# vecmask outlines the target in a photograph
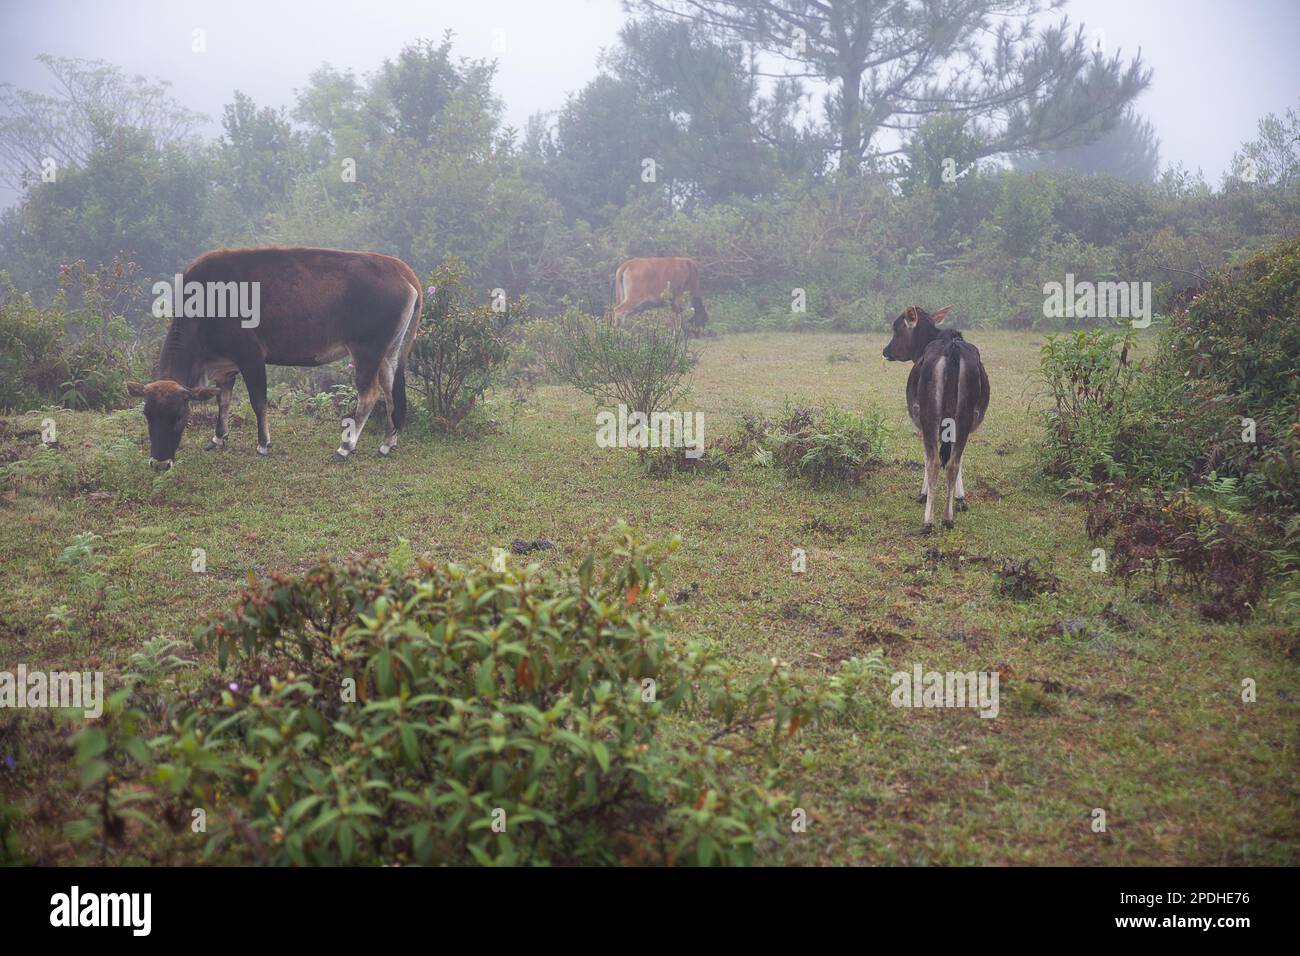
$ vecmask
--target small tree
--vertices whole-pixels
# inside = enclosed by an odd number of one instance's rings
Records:
[[[466,267],[458,258],[448,257],[432,274],[428,283],[421,334],[410,353],[410,370],[421,390],[426,410],[435,429],[452,431],[469,415],[507,361],[510,353],[509,329],[523,312],[525,305],[522,299],[507,303],[504,311],[495,311],[491,304],[471,305],[465,283]]]
[[[627,321],[620,325],[570,309],[557,322],[555,345],[547,356],[548,367],[560,380],[600,401],[623,404],[630,410],[644,413],[649,419],[657,412],[666,410],[689,391],[688,376],[699,357],[689,349],[689,339],[684,331],[652,318]]]

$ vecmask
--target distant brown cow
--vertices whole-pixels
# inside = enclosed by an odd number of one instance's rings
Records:
[[[666,292],[671,295],[671,305],[680,326],[682,309],[682,296],[689,292],[693,310],[692,325],[699,330],[708,322],[708,315],[700,292],[699,271],[694,260],[686,257],[633,258],[619,266],[615,276],[613,318],[616,323],[628,314],[660,305]]]
[[[933,526],[933,501],[941,463],[946,467],[947,500],[943,518],[944,527],[953,527],[954,507],[967,511],[962,474],[962,461],[967,440],[984,419],[990,400],[989,382],[977,348],[964,340],[960,332],[937,329],[951,305],[931,315],[913,305],[894,321],[892,339],[882,352],[887,361],[914,361],[906,385],[906,398],[909,415],[921,434],[925,457],[923,488],[917,500],[926,503],[922,533],[929,533]]]
[[[144,398],[154,467],[170,468],[187,422],[190,402],[218,397],[218,421],[206,451],[223,446],[227,440],[231,395],[237,375],[242,375],[258,422],[258,455],[269,455],[271,440],[267,423],[266,365],[318,366],[350,356],[355,366],[357,406],[334,457],[339,462],[351,454],[382,389],[387,405],[387,431],[377,455],[388,455],[406,418],[405,363],[418,329],[423,303],[420,281],[410,267],[398,259],[380,254],[313,248],[254,248],[211,251],[187,266],[172,302],[172,321],[160,354],[157,380],[146,385],[129,383],[130,394]],[[233,296],[253,301],[255,315],[229,315]]]

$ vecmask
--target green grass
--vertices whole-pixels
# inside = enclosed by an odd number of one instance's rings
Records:
[[[382,436],[372,421],[355,458],[339,466],[327,460],[339,437],[333,422],[272,414],[273,456],[259,459],[247,406],[225,451],[200,452],[210,426],[192,426],[172,473],[140,502],[88,491],[70,497],[27,487],[0,499],[0,667],[104,669],[110,690],[141,643],[158,634],[187,638],[200,617],[230,604],[249,574],[305,567],[317,556],[390,549],[404,536],[416,550],[452,560],[484,556],[515,538],[552,540],[557,548],[528,560],[573,561],[589,536],[622,517],[651,537],[683,536],[671,566],[674,590],[691,591],[678,614],[677,639],[708,642],[732,659],[758,669],[775,657],[814,674],[831,673],[842,659],[883,647],[890,670],[997,670],[1003,675],[1000,716],[989,721],[972,711],[891,709],[889,681],[881,679],[878,730],[805,733],[789,759],[799,766],[809,830],[761,853],[766,862],[998,864],[1207,864],[1299,862],[1295,730],[1300,712],[1295,637],[1262,613],[1245,626],[1203,623],[1186,597],[1165,592],[1157,600],[1094,571],[1081,508],[1035,476],[1038,334],[989,331],[968,335],[981,349],[994,393],[986,422],[969,445],[964,476],[971,506],[951,531],[920,537],[920,450],[902,406],[907,366],[880,361],[884,336],[741,334],[706,341],[685,409],[704,411],[706,444],[724,434],[741,412],[778,412],[785,399],[884,409],[895,433],[885,464],[858,487],[818,490],[758,466],[661,481],[644,476],[632,451],[597,448],[592,402],[564,388],[545,387],[517,412],[503,394],[487,406],[503,431],[465,442],[408,434],[392,460],[370,459]],[[17,803],[23,856],[44,863],[94,862],[61,835],[79,800],[60,735],[47,717],[0,712],[0,797]],[[142,416],[55,413],[65,456],[85,458],[123,436],[143,441]],[[76,574],[55,560],[76,534],[100,534],[103,578],[121,591],[116,611],[92,614],[93,601],[70,594]],[[995,573],[1004,558],[1038,558],[1061,579],[1060,591],[1020,603],[997,594]],[[56,604],[69,604],[78,624],[63,630],[45,617]],[[191,548],[207,551],[207,574],[191,573]],[[791,549],[807,551],[807,574],[791,573]],[[1242,679],[1257,681],[1259,702],[1240,701]],[[1106,809],[1107,833],[1092,832],[1092,809]],[[1064,637],[1057,622],[1082,620],[1085,631]],[[30,428],[42,415],[12,416],[14,428]],[[186,682],[213,676],[207,659]]]

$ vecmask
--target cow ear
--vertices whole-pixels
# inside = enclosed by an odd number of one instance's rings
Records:
[[[941,323],[949,311],[954,306],[950,305],[944,307],[936,312],[931,314],[931,320],[936,324]]]
[[[133,397],[144,397],[145,393],[145,385],[137,382],[128,382],[126,385],[128,394]]]
[[[205,386],[186,390],[185,394],[187,401],[204,401],[209,400],[215,397],[220,393],[218,388],[210,386]]]
[[[918,311],[916,306],[909,306],[904,315],[905,323],[909,329],[915,328],[918,321]]]

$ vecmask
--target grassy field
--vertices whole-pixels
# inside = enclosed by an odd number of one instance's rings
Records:
[[[955,864],[1294,864],[1300,861],[1300,814],[1296,785],[1300,692],[1295,637],[1262,613],[1249,625],[1206,624],[1185,596],[1131,589],[1094,570],[1081,509],[1035,476],[1038,335],[984,331],[969,336],[981,349],[994,393],[985,425],[969,444],[965,478],[971,507],[952,530],[921,537],[920,453],[902,404],[906,366],[881,362],[882,336],[735,335],[706,341],[686,409],[704,411],[706,443],[725,433],[742,412],[775,412],[786,399],[884,408],[896,428],[886,464],[859,486],[820,491],[758,466],[661,481],[644,476],[632,451],[599,449],[591,400],[563,388],[543,387],[523,406],[498,395],[488,407],[502,431],[464,442],[410,434],[390,461],[369,458],[382,437],[372,421],[355,459],[334,466],[335,423],[272,413],[273,456],[257,458],[252,417],[245,404],[226,450],[202,453],[209,426],[192,424],[174,471],[140,500],[92,489],[69,497],[27,487],[0,499],[0,671],[25,661],[29,667],[103,669],[110,689],[142,642],[160,633],[186,639],[200,617],[229,605],[250,572],[306,567],[316,556],[389,549],[405,537],[418,552],[467,560],[518,538],[554,541],[541,562],[573,561],[588,536],[621,516],[650,538],[683,537],[672,563],[673,587],[685,593],[676,637],[708,642],[736,661],[760,667],[775,656],[813,674],[830,673],[844,659],[881,647],[890,670],[997,670],[1002,676],[1000,715],[983,720],[973,710],[890,708],[888,679],[880,679],[880,721],[870,733],[835,730],[804,735],[797,748],[809,831],[763,854],[767,862]],[[24,855],[45,864],[83,859],[61,833],[78,800],[56,734],[29,714],[0,713],[0,794],[19,805]],[[100,573],[118,591],[116,607],[88,617],[59,553],[82,531],[102,535]],[[141,415],[58,413],[59,442],[68,457],[88,456],[121,437],[145,440]],[[1061,579],[1059,591],[1020,602],[997,594],[995,573],[1004,559],[1038,558]],[[791,573],[791,549],[806,549],[807,573]],[[11,417],[10,431],[35,428],[40,414]],[[70,627],[46,619],[57,605],[69,606]],[[191,572],[193,548],[206,551],[207,573]],[[1258,702],[1240,700],[1244,678],[1257,682]],[[1106,810],[1106,832],[1093,832],[1093,808]]]

